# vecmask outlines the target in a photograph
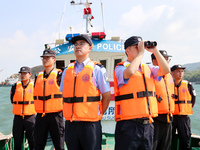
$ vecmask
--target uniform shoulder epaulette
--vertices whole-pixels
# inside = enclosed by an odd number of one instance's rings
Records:
[[[12,85],[13,87],[17,85],[17,83],[13,83]]]
[[[58,71],[58,75],[62,75],[62,71]]]
[[[104,67],[102,64],[98,63],[96,63],[96,65],[102,68]]]

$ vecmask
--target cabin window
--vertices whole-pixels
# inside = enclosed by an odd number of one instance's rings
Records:
[[[57,60],[56,63],[56,68],[60,69],[64,69],[65,68],[65,64],[64,60]]]
[[[107,63],[106,65],[107,61],[105,60],[100,60],[100,62],[106,69]]]
[[[76,60],[70,60],[70,63],[74,62]]]
[[[122,62],[122,59],[115,59],[114,62],[114,68],[115,70],[115,66],[119,63]]]

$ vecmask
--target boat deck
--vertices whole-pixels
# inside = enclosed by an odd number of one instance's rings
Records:
[[[114,134],[103,133],[102,140],[102,150],[114,150],[115,141],[114,140]],[[14,141],[11,135],[7,135],[0,138],[0,150],[9,150],[14,148]],[[191,136],[190,146],[191,150],[200,150],[200,136],[194,135]],[[179,150],[179,142],[177,134],[175,140],[172,144],[172,146],[171,150]],[[54,150],[54,147],[50,137],[49,137],[46,145],[45,150]],[[24,144],[22,148],[24,150],[29,150],[28,145],[26,140],[24,138]],[[65,146],[65,150],[67,150],[66,144]]]

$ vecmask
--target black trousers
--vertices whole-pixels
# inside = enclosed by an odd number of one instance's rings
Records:
[[[190,144],[191,132],[190,119],[188,115],[174,115],[174,118],[172,124],[172,143],[176,132],[176,128],[178,132],[178,135],[180,143],[179,142],[180,148],[182,150],[189,150],[190,148]]]
[[[115,136],[115,150],[152,150],[153,146],[154,127],[153,124],[143,124],[134,120],[124,120],[122,121],[118,121],[116,125]]]
[[[60,112],[52,113],[46,113],[45,116],[42,117],[42,114],[38,113],[36,117],[35,132],[35,149],[38,150],[44,150],[47,141],[48,133],[49,132],[52,139],[52,141],[56,150],[64,150],[64,125],[63,114],[61,110]]]
[[[26,136],[28,140],[30,150],[34,150],[35,149],[34,146],[34,131],[35,121],[36,115],[25,116],[23,120],[23,117],[22,116],[16,115],[14,116],[13,125],[13,129],[14,145],[14,149],[17,150],[22,150],[22,146],[24,135],[24,131],[25,131]]]
[[[169,123],[162,122],[155,119],[154,118],[154,123],[153,121],[154,127],[154,135],[153,150],[171,150],[172,134],[172,124],[171,122]]]
[[[74,121],[75,122],[66,121],[65,124],[65,140],[68,150],[101,150],[102,134],[101,122],[100,121],[96,122],[86,122],[82,121],[78,122]]]

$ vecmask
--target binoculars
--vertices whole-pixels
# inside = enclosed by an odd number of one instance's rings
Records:
[[[144,46],[148,48],[152,48],[156,46],[157,46],[157,42],[156,41],[150,42],[152,41],[145,41],[144,44]]]

